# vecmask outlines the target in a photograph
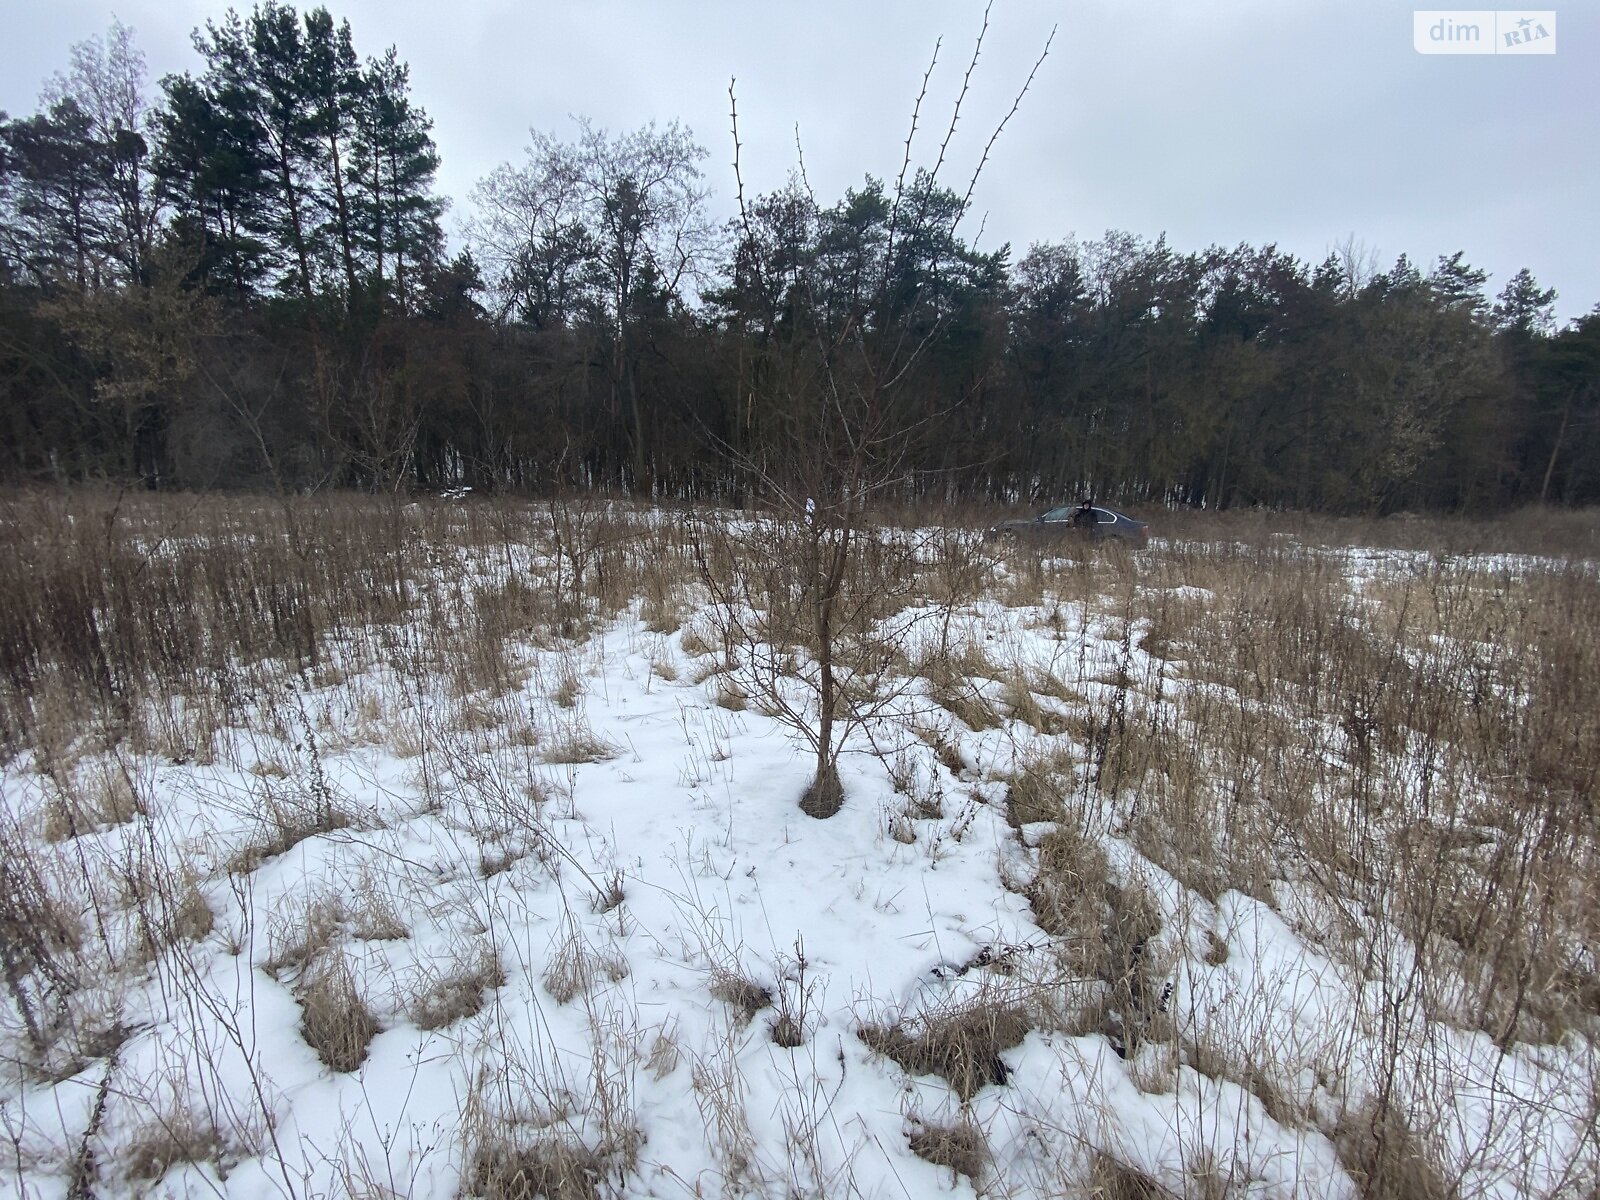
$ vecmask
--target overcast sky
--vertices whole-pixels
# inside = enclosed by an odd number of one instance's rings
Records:
[[[1315,262],[1352,234],[1387,266],[1403,250],[1425,268],[1455,249],[1490,274],[1490,296],[1522,265],[1560,292],[1557,314],[1567,320],[1600,303],[1600,0],[1558,6],[1555,56],[1420,56],[1412,46],[1412,5],[1385,0],[998,0],[945,178],[963,189],[991,129],[1010,104],[1054,24],[1057,39],[1021,109],[997,145],[976,196],[987,248],[1010,241],[1018,258],[1031,242],[1122,229],[1152,238],[1164,232],[1177,250],[1268,241]],[[570,134],[575,113],[614,131],[677,118],[711,151],[704,167],[721,210],[733,209],[727,85],[736,75],[747,193],[779,187],[794,166],[797,123],[810,180],[820,199],[833,200],[868,172],[891,178],[898,168],[913,99],[938,37],[945,39],[924,117],[921,159],[931,163],[982,18],[978,0],[822,0],[804,6],[755,0],[599,0],[562,4],[523,0],[343,0],[328,6],[351,24],[363,55],[394,45],[411,67],[414,97],[431,113],[443,162],[439,185],[461,215],[473,184],[500,162],[521,158],[529,126]],[[198,67],[188,34],[228,5],[192,0],[0,0],[0,108],[15,115],[34,111],[41,81],[65,65],[69,45],[106,29],[113,12],[135,29],[153,76]]]

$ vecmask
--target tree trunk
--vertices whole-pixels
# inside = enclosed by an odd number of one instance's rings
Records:
[[[280,149],[278,160],[280,183],[284,190],[284,198],[288,208],[292,246],[301,274],[301,291],[304,299],[309,303],[313,298],[308,257],[298,195],[286,149]]]
[[[847,516],[845,526],[834,532],[827,527],[826,509],[819,508],[811,519],[810,533],[816,592],[813,611],[819,674],[818,700],[819,718],[816,742],[816,773],[801,802],[802,812],[821,820],[834,815],[842,808],[843,793],[837,770],[837,753],[834,743],[834,718],[838,700],[838,687],[834,672],[834,608],[843,585],[850,551],[850,530]]]
[[[1543,477],[1539,499],[1541,505],[1546,504],[1555,466],[1568,426],[1572,405],[1572,394],[1569,392],[1564,406],[1562,418]]]
[[[342,258],[347,280],[348,295],[347,308],[354,307],[357,288],[355,268],[352,247],[351,225],[344,185],[342,164],[337,134],[329,134],[329,146]]]

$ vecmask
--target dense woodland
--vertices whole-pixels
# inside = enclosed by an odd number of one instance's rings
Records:
[[[129,29],[77,45],[31,116],[0,117],[0,479],[14,484],[103,480],[161,488],[546,490],[574,486],[674,499],[752,500],[751,487],[779,486],[802,426],[846,392],[874,408],[880,481],[900,497],[1021,502],[1090,493],[1123,503],[1252,504],[1356,512],[1600,503],[1600,309],[1558,331],[1551,292],[1522,270],[1494,297],[1463,252],[1422,267],[1404,257],[1382,270],[1353,242],[1316,264],[1264,245],[1188,251],[1133,234],[978,250],[969,184],[912,167],[831,198],[813,195],[802,170],[778,193],[744,196],[730,223],[712,219],[704,149],[676,123],[619,134],[581,122],[570,139],[541,133],[461,203],[462,245],[447,247],[435,179],[440,156],[396,51],[363,58],[348,23],[269,2],[196,31],[201,68],[151,84]]]

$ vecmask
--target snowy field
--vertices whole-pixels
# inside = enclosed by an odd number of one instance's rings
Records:
[[[761,522],[726,530],[682,514],[549,506],[512,512],[440,504],[375,513],[122,521],[54,510],[7,534],[8,584],[35,600],[5,621],[0,1192],[33,1200],[95,1196],[358,1197],[847,1196],[1592,1197],[1600,1075],[1594,698],[1600,582],[1584,562],[1197,538],[1041,559],[959,532],[892,530],[895,587],[852,611],[839,813],[819,821],[797,807],[814,771],[815,646],[747,637],[805,577],[761,556]],[[737,615],[711,578],[742,579]]]

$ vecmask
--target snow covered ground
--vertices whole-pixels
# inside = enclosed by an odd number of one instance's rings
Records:
[[[1400,1195],[1371,1176],[1411,1170],[1461,1196],[1577,1196],[1594,1187],[1599,1093],[1595,1017],[1496,1041],[1469,1010],[1479,994],[1424,960],[1380,890],[1333,885],[1253,780],[1258,870],[1217,880],[1160,847],[1177,818],[1160,808],[1180,796],[1177,750],[1108,782],[1109,756],[1182,745],[1192,762],[1209,761],[1201,714],[1258,702],[1188,668],[1195,650],[1153,651],[1154,612],[1203,613],[1220,603],[1208,559],[1185,567],[1166,546],[1103,576],[1080,562],[995,563],[982,592],[904,622],[906,663],[923,663],[935,642],[967,687],[961,718],[940,698],[949,690],[907,679],[850,741],[839,765],[847,797],[841,813],[813,821],[796,804],[811,774],[807,749],[715,649],[717,627],[691,579],[678,596],[673,620],[652,617],[641,600],[569,639],[513,643],[516,687],[465,692],[420,617],[384,630],[387,660],[342,665],[335,646],[317,668],[229,700],[233,717],[188,752],[81,747],[70,758],[17,754],[4,768],[8,993],[0,1016],[0,1188],[30,1200],[62,1196]],[[1344,777],[1353,727],[1344,710],[1282,711],[1308,728],[1297,779]],[[1439,564],[1383,553],[1337,556],[1354,605],[1370,580],[1425,575]],[[1046,781],[1043,808],[1028,809],[1021,780]],[[1236,780],[1222,774],[1207,788],[1222,812]],[[515,562],[536,588],[549,560]],[[1353,880],[1384,875],[1382,865],[1344,864]],[[1397,807],[1419,794],[1393,775]],[[495,547],[472,568],[494,575]]]

